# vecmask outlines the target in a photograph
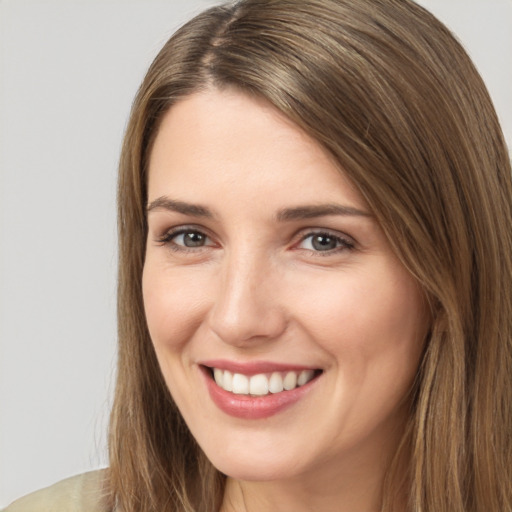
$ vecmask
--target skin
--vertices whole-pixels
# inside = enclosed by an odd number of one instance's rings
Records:
[[[150,156],[148,191],[148,236],[143,281],[143,293],[148,326],[164,378],[191,431],[212,463],[228,477],[222,512],[243,510],[367,512],[379,509],[383,475],[397,447],[406,416],[408,395],[420,360],[427,327],[427,317],[420,289],[396,257],[366,203],[324,149],[269,104],[234,90],[211,90],[183,98],[164,116]],[[300,401],[271,417],[256,420],[232,417],[219,409],[208,395],[200,362],[218,358],[239,362],[268,361],[319,368],[323,371]],[[278,215],[285,209],[324,204],[344,206],[342,212],[284,219]],[[184,228],[201,242],[189,248],[183,235],[172,230]],[[172,200],[203,207],[176,212]],[[322,233],[329,249],[314,243],[313,233]]]

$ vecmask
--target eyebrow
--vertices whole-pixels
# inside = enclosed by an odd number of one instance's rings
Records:
[[[342,205],[329,203],[330,204],[312,205],[306,205],[281,209],[276,215],[277,221],[283,222],[310,219],[319,217],[332,215],[353,216],[372,217],[370,213],[351,206]],[[167,197],[163,196],[154,200],[148,204],[147,209],[148,213],[154,210],[161,209],[175,212],[196,217],[206,218],[210,219],[215,217],[209,208],[204,206],[171,199]]]
[[[325,216],[334,215],[371,217],[372,215],[368,212],[358,209],[354,207],[336,204],[324,204],[320,205],[308,205],[283,209],[278,212],[276,217],[278,221],[291,221],[309,219]]]
[[[213,218],[213,214],[208,208],[203,206],[170,199],[166,197],[160,197],[148,204],[147,209],[148,213],[154,210],[160,209],[177,212],[186,215],[205,218]]]

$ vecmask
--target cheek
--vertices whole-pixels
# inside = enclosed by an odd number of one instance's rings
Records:
[[[209,294],[207,282],[199,277],[194,278],[185,272],[175,272],[149,260],[145,263],[142,282],[144,306],[149,331],[156,350],[181,348],[193,334],[200,324]]]
[[[397,264],[382,268],[376,267],[372,272],[352,271],[332,276],[327,287],[326,283],[310,281],[307,297],[296,295],[295,299],[298,320],[317,342],[330,354],[336,363],[355,375],[365,373],[370,365],[376,374],[393,369],[401,373],[414,374],[422,351],[424,337],[427,329],[426,310],[419,288],[402,267]]]
[[[426,316],[421,293],[408,274],[386,272],[381,275],[377,272],[370,275],[352,274],[354,279],[344,276],[343,282],[333,283],[328,292],[313,288],[309,297],[309,309],[303,303],[302,314],[303,327],[330,356],[333,371],[329,372],[332,388],[331,409],[338,419],[338,424],[344,424],[356,437],[372,432],[380,426],[385,433],[387,424],[391,429],[403,418],[399,411],[409,395],[420,362],[427,325]],[[345,430],[335,428],[332,437],[338,439]]]
[[[195,332],[199,329],[206,305],[205,298],[209,295],[201,278],[199,284],[182,270],[178,272],[159,261],[153,262],[149,257],[146,261],[143,273],[142,285],[145,314],[149,332],[160,368],[167,386],[179,409],[186,416],[191,417],[191,408],[195,407],[196,396],[189,392],[190,384],[191,341],[194,337]]]

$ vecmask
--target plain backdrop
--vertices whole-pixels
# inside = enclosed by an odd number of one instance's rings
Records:
[[[116,279],[115,196],[116,167],[123,133],[133,96],[151,60],[168,37],[187,17],[216,2],[209,0],[0,0],[0,508],[16,497],[76,473],[107,465],[105,436],[115,370],[115,287]],[[512,142],[512,0],[420,0],[457,34],[478,66],[492,94],[510,146]]]

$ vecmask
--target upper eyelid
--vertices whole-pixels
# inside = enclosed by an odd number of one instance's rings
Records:
[[[300,250],[308,251],[316,255],[328,256],[329,254],[332,255],[343,251],[356,249],[355,243],[351,241],[348,237],[339,236],[335,236],[328,233],[322,232],[312,233],[301,238],[295,245],[298,245],[302,243],[307,240],[307,239],[316,235],[327,235],[331,238],[335,239],[339,244],[338,246],[331,249],[327,249],[322,251],[306,248],[297,248]]]
[[[161,234],[157,234],[155,237],[156,242],[162,244],[171,243],[174,238],[179,235],[189,232],[194,232],[199,233],[205,236],[208,240],[213,240],[213,238],[208,232],[208,230],[190,225],[181,225],[183,226],[178,226],[164,230]]]
[[[182,224],[175,226],[166,228],[161,230],[161,236],[177,234],[190,231],[191,232],[197,232],[202,234],[211,238],[211,234],[209,230],[202,226],[198,226],[193,224]]]
[[[319,230],[320,231],[315,231],[309,232],[300,237],[300,240],[304,240],[313,236],[325,235],[332,238],[352,243],[352,238],[348,236],[341,234],[337,234],[329,231],[325,231]]]
[[[341,240],[348,242],[353,245],[357,244],[357,241],[350,235],[344,232],[335,229],[314,227],[310,227],[308,228],[303,228],[296,234],[294,238],[298,238],[300,240],[304,240],[310,236],[317,235],[328,235]]]

